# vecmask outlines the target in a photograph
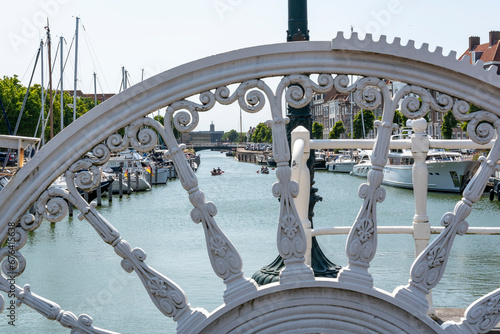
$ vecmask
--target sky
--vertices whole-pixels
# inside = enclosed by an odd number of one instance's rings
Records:
[[[123,66],[128,71],[131,84],[185,63],[216,54],[246,47],[285,42],[288,21],[287,0],[47,0],[0,0],[0,77],[18,75],[24,86],[28,85],[41,39],[46,39],[45,27],[48,19],[52,40],[52,60],[57,53],[60,37],[64,38],[63,53],[67,63],[64,74],[64,89],[73,90],[75,56],[73,43],[76,27],[76,17],[80,18],[78,45],[77,88],[86,93],[94,93],[93,72],[98,76],[97,93],[117,93],[120,89]],[[311,41],[332,40],[340,30],[349,37],[351,28],[362,37],[370,32],[376,40],[383,34],[390,41],[399,36],[404,44],[413,39],[417,47],[427,42],[432,50],[441,45],[446,56],[453,49],[460,55],[467,49],[469,36],[479,36],[482,43],[487,41],[489,30],[500,30],[498,18],[500,2],[488,0],[465,1],[395,0],[308,0],[308,21]],[[239,107],[235,106],[216,108],[201,117],[196,131],[207,131],[213,121],[216,130],[240,129]],[[242,127],[244,131],[271,117],[263,111],[254,115],[242,113]],[[40,64],[33,77],[33,83],[41,83]],[[59,57],[54,70],[55,82],[60,78]]]

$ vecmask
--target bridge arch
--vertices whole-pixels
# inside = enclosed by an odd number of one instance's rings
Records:
[[[6,240],[10,228],[14,228],[19,236],[15,248],[16,267],[13,274],[20,275],[25,264],[20,250],[26,241],[26,232],[36,229],[43,219],[58,219],[65,214],[64,204],[57,200],[63,198],[73,203],[96,230],[105,243],[109,243],[122,259],[122,266],[127,272],[136,271],[151,299],[162,313],[178,322],[178,332],[210,332],[210,328],[228,328],[235,331],[259,325],[264,333],[268,329],[294,332],[289,323],[275,325],[276,319],[265,314],[269,309],[281,317],[295,317],[295,328],[306,328],[312,319],[322,319],[320,305],[332,310],[317,329],[326,332],[331,324],[352,323],[364,308],[361,301],[369,300],[373,307],[365,313],[372,319],[377,317],[385,324],[372,330],[383,332],[395,323],[395,313],[408,320],[399,324],[404,332],[465,332],[473,323],[441,327],[428,318],[420,304],[422,292],[413,286],[398,291],[401,298],[375,291],[365,279],[366,273],[358,268],[370,263],[372,254],[365,259],[353,259],[342,280],[325,282],[314,278],[304,259],[307,238],[293,199],[299,191],[291,176],[290,153],[285,133],[285,118],[281,95],[287,94],[287,103],[301,107],[310,101],[313,91],[327,91],[335,85],[341,89],[360,93],[358,103],[374,104],[384,102],[384,83],[377,78],[401,81],[409,84],[408,93],[422,94],[427,108],[453,108],[457,116],[470,121],[472,138],[481,143],[491,141],[499,129],[500,103],[500,83],[495,70],[485,71],[480,63],[470,66],[468,59],[458,62],[455,53],[443,57],[440,49],[431,52],[425,48],[417,49],[411,44],[402,47],[397,40],[391,44],[385,41],[359,40],[356,35],[348,39],[339,34],[333,41],[285,43],[248,48],[206,58],[174,68],[143,81],[99,105],[70,125],[40,150],[10,181],[0,193],[0,240]],[[216,205],[206,201],[173,136],[170,122],[161,125],[145,117],[153,111],[164,108],[179,130],[190,131],[197,126],[197,112],[210,110],[215,103],[228,104],[237,101],[246,112],[259,112],[266,100],[270,105],[272,120],[274,156],[278,164],[277,184],[272,190],[280,200],[280,220],[278,228],[278,247],[286,265],[279,282],[269,287],[257,287],[252,280],[244,277],[237,251],[215,222]],[[212,315],[205,310],[191,308],[180,288],[164,276],[145,264],[142,250],[131,248],[98,212],[74,191],[75,185],[93,188],[96,175],[92,169],[103,164],[111,152],[129,145],[144,151],[156,143],[152,129],[156,130],[166,142],[183,185],[194,207],[191,217],[202,225],[207,235],[207,250],[215,272],[226,284],[225,304]],[[16,286],[16,297],[22,302],[61,322],[64,326],[94,333],[100,332],[84,316],[81,320],[51,304],[44,304],[28,290]],[[49,189],[52,182],[63,173],[75,183],[68,192]],[[353,314],[346,314],[346,308],[332,301],[341,293],[361,302],[352,304]],[[500,153],[496,145],[482,166],[483,174],[492,169]],[[366,188],[371,188],[381,202],[384,195],[374,171]],[[482,108],[476,119],[468,115],[462,100]],[[295,309],[271,305],[295,298],[302,303]],[[0,280],[0,290],[8,291],[7,275],[8,269],[4,263]],[[265,84],[264,78],[277,77],[282,79],[275,92]],[[74,174],[80,169],[88,169],[91,181],[79,180]],[[426,89],[439,91],[445,99],[432,100],[424,93]],[[419,106],[408,109],[408,116],[416,118],[426,113]],[[239,317],[239,310],[248,310],[250,322],[246,325]],[[348,82],[347,75],[356,75],[367,79],[356,84]],[[297,319],[297,315],[311,309],[310,319]],[[300,84],[302,93],[292,89],[285,90],[291,83]],[[215,241],[224,247],[212,249],[208,243]],[[230,92],[227,85],[240,84],[235,92]],[[394,105],[383,104],[387,112],[394,112]],[[34,203],[38,203],[34,214],[26,213]],[[318,74],[317,83],[308,78],[312,74]],[[116,133],[126,127],[126,135],[122,137]],[[388,121],[384,118],[380,126],[388,128]],[[49,204],[54,204],[59,208],[52,212]],[[94,158],[83,157],[92,150]],[[498,291],[487,299],[498,298]],[[198,95],[200,102],[189,100]],[[5,246],[2,257],[8,256]],[[329,296],[325,299],[314,299],[319,296]],[[351,245],[360,241],[354,238]],[[376,247],[376,239],[371,246]]]

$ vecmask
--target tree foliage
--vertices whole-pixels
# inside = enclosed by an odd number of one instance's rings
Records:
[[[451,110],[449,110],[443,117],[443,122],[441,126],[441,131],[444,139],[451,139],[453,134],[453,128],[457,127],[459,123],[455,118],[453,115]]]
[[[405,115],[404,115],[398,110],[396,110],[393,119],[393,123],[398,125],[398,127],[406,127],[406,123],[408,119]]]
[[[314,122],[312,126],[312,135],[314,139],[322,139],[323,133],[323,125],[317,122]]]
[[[363,124],[361,114],[361,112],[363,113],[364,126],[365,132],[365,136],[369,131],[373,130],[375,117],[373,112],[370,110],[362,110],[362,111],[358,113],[356,115],[353,121],[353,125],[354,139],[362,139],[363,137]]]
[[[236,142],[240,140],[242,135],[235,130],[233,129],[228,132],[225,132],[223,135],[222,140],[225,141]]]
[[[341,134],[344,133],[345,133],[346,130],[342,122],[341,120],[337,121],[332,129],[329,134],[329,139],[339,139]]]
[[[272,141],[272,130],[268,126],[263,123],[259,123],[256,128],[252,136],[251,141],[255,143],[262,143],[260,142],[271,143]]]
[[[40,85],[36,84],[30,88],[25,107],[21,117],[18,130],[16,134],[22,136],[37,137],[41,136],[42,123],[41,119],[42,101],[42,89]],[[15,74],[13,77],[4,76],[0,81],[0,98],[6,111],[7,117],[13,132],[15,129],[16,125],[23,103],[27,88],[22,85]],[[61,131],[61,105],[59,92],[54,92],[52,106],[53,113],[54,135]],[[63,92],[63,119],[65,127],[73,121],[73,96],[67,92]],[[76,118],[78,118],[94,107],[94,98],[77,98]],[[44,104],[43,117],[46,121],[45,130],[45,139],[49,141],[50,135],[50,124],[48,120],[50,105],[48,90],[44,89],[44,93],[45,103]],[[8,134],[8,128],[2,112],[0,119],[0,134]]]
[[[472,104],[470,104],[469,112],[467,113],[472,113],[477,111],[482,109]],[[460,123],[462,130],[467,131],[467,128],[469,121],[464,121]]]

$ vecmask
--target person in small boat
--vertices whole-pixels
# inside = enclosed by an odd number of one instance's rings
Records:
[[[221,170],[219,166],[217,169],[217,173],[221,173]]]
[[[212,173],[216,174],[217,172],[216,168],[214,166]]]

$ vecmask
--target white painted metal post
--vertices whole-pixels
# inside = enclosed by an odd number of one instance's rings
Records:
[[[293,130],[291,136],[292,148],[291,171],[292,170],[291,179],[299,184],[299,193],[294,199],[294,203],[303,226],[307,242],[307,250],[305,255],[306,263],[307,265],[311,266],[311,248],[312,246],[311,223],[308,219],[308,213],[310,193],[310,173],[307,164],[310,152],[310,135],[308,130],[304,126],[299,126]]]
[[[429,245],[430,235],[430,225],[427,213],[428,172],[427,166],[425,162],[427,154],[429,150],[429,139],[425,131],[427,127],[427,121],[422,118],[412,121],[413,133],[411,137],[411,151],[414,158],[414,162],[412,176],[415,204],[415,214],[413,222],[413,234],[415,245],[415,258]],[[433,305],[431,291],[427,296],[427,300],[429,304],[428,314],[433,315],[436,313]]]

